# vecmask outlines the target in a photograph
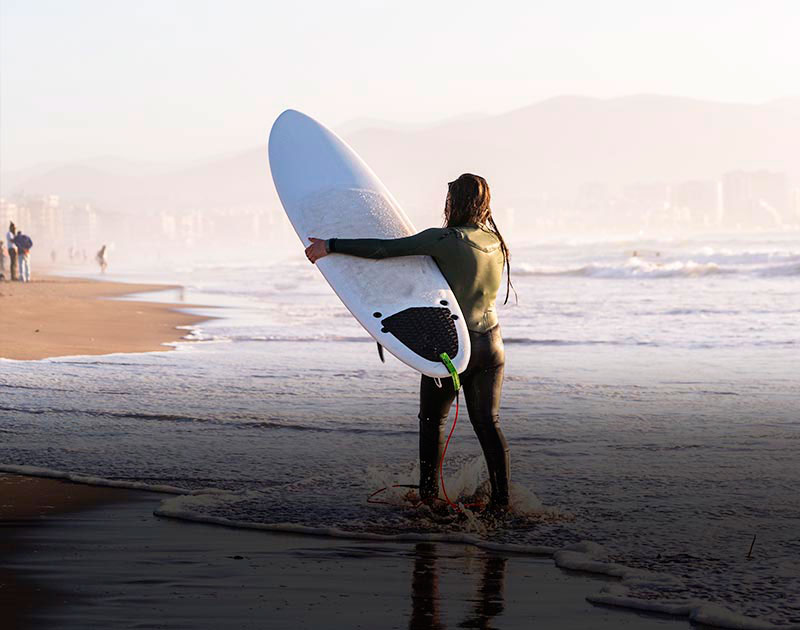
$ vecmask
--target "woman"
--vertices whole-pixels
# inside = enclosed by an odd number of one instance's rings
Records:
[[[494,512],[507,511],[509,503],[509,448],[499,424],[498,416],[504,369],[504,349],[495,308],[496,295],[501,284],[503,265],[508,266],[509,251],[491,215],[489,187],[484,178],[471,174],[464,174],[450,184],[445,206],[445,227],[428,229],[413,236],[395,239],[310,239],[312,243],[305,252],[312,263],[329,254],[343,254],[376,259],[399,256],[428,255],[434,258],[454,293],[467,323],[471,344],[471,359],[461,378],[469,417],[479,440],[488,466],[492,494],[489,509]],[[444,445],[444,429],[451,406],[456,394],[450,380],[443,381],[440,388],[431,377],[422,376],[420,394],[420,497],[429,503],[438,496],[438,468]],[[509,266],[506,301],[511,287]]]

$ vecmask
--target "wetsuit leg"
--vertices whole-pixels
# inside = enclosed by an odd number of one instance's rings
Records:
[[[466,371],[462,380],[467,408],[471,422],[482,448],[487,465],[492,493],[491,501],[494,506],[502,508],[507,506],[509,502],[510,464],[509,448],[499,423],[499,410],[504,371],[504,350],[498,326],[482,335],[472,335],[473,351],[479,357],[475,369]]]
[[[419,440],[420,462],[420,496],[423,500],[437,497],[439,493],[438,468],[444,446],[444,430],[448,415],[455,396],[453,385],[451,379],[441,379],[441,387],[437,386],[433,378],[422,375],[420,389],[420,404],[419,421],[420,433]]]

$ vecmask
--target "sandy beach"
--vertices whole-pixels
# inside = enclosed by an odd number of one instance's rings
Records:
[[[184,334],[177,326],[188,326],[207,319],[177,311],[175,305],[128,300],[124,301],[109,299],[131,294],[163,290],[174,288],[169,286],[94,281],[85,279],[45,276],[28,283],[6,282],[0,283],[0,357],[9,359],[32,360],[50,357],[78,355],[98,355],[116,352],[141,352],[167,349],[163,344],[179,340]]]

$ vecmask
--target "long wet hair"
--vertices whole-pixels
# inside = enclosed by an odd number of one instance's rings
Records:
[[[491,198],[489,186],[483,177],[469,173],[465,173],[449,184],[449,192],[444,212],[445,227],[457,227],[470,224],[487,226],[498,237],[507,273],[507,291],[504,304],[508,302],[510,291],[514,290],[516,300],[519,300],[510,278],[510,252],[492,216],[490,204]]]

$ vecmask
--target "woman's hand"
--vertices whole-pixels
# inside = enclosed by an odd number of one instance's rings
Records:
[[[309,261],[314,264],[321,258],[329,254],[328,253],[325,240],[312,237],[309,237],[311,244],[305,249],[305,253]]]

